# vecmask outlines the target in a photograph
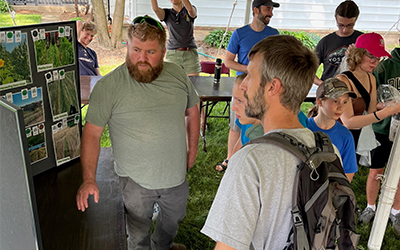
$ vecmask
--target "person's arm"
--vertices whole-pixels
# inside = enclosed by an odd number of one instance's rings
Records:
[[[99,68],[95,68],[95,71],[97,76],[101,76],[101,74]]]
[[[317,77],[319,76],[315,76],[314,79],[314,84],[318,85],[319,86],[323,81],[319,78]]]
[[[161,8],[158,6],[158,4],[157,0],[151,0],[151,2],[152,8],[154,12],[160,20],[164,20],[165,16],[165,11]]]
[[[214,249],[215,250],[235,250],[235,248],[233,248],[219,241],[217,241],[217,243]]]
[[[187,144],[188,149],[187,154],[187,169],[190,169],[193,165],[195,161],[197,153],[198,145],[200,130],[200,121],[199,104],[197,104],[192,107],[186,110],[185,114],[186,118],[186,122]]]
[[[355,116],[354,113],[353,105],[351,101],[348,102],[344,108],[344,111],[340,118],[344,125],[349,129],[359,129],[370,124],[378,122],[383,119],[400,112],[400,103],[395,105],[386,107],[382,110],[376,111],[376,87],[373,87],[371,94],[371,101],[370,106],[368,112],[370,113],[366,115],[359,115]],[[345,82],[349,89],[352,89],[349,81],[346,77],[342,75],[338,75],[337,78]],[[372,104],[374,99],[375,100],[375,104]],[[372,85],[376,84],[374,80]],[[379,119],[378,121],[377,116]]]
[[[245,72],[247,69],[247,65],[244,65],[239,63],[235,61],[236,55],[228,51],[226,51],[225,60],[224,62],[226,67],[227,67],[234,70],[241,72]]]
[[[197,17],[197,12],[196,8],[193,7],[189,0],[182,0],[183,5],[184,5],[187,10],[190,17],[195,18]]]
[[[242,146],[242,144],[241,139],[239,134],[239,137],[236,143],[232,152],[232,155],[231,156],[235,154]]]
[[[230,128],[229,134],[228,137],[228,148],[227,159],[229,160],[234,153],[235,151],[235,146],[237,143],[239,139],[240,142],[240,132],[238,132]]]
[[[85,211],[86,208],[88,208],[88,201],[89,195],[94,195],[94,201],[97,203],[99,199],[99,191],[98,186],[96,182],[96,174],[98,159],[100,151],[100,141],[104,128],[96,126],[88,122],[86,122],[84,126],[82,137],[81,148],[81,161],[83,178],[83,182],[78,191],[76,197],[76,199],[78,210]]]

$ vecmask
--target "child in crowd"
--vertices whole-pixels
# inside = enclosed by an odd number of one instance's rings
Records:
[[[249,135],[244,133],[253,125],[259,124],[257,131],[263,135],[263,129],[259,120],[252,118],[248,118],[245,114],[245,108],[244,104],[248,101],[244,97],[244,91],[240,89],[240,85],[243,80],[248,74],[244,73],[236,77],[232,91],[232,94],[234,101],[232,105],[232,110],[235,111],[237,118],[235,122],[241,130],[239,139],[236,143],[234,147],[232,155],[242,146],[242,142],[246,143],[249,139]],[[224,162],[217,164],[216,169],[218,171],[222,171],[226,170],[228,161],[230,159],[226,159]]]
[[[247,75],[248,74],[244,73],[236,77],[234,84],[232,94],[234,101],[232,105],[232,109],[236,114],[236,119],[235,123],[240,129],[240,137],[236,143],[234,147],[232,155],[236,152],[245,144],[252,139],[258,138],[264,134],[263,128],[260,121],[254,118],[250,118],[246,116],[245,111],[245,104],[248,102],[244,96],[244,91],[240,88],[240,84]],[[304,113],[301,110],[298,115],[299,120],[301,124],[306,128],[308,124],[308,120]],[[224,162],[217,164],[216,169],[218,171],[223,171],[227,169],[229,159],[225,159]]]
[[[309,110],[308,114],[309,118],[308,127],[312,132],[321,131],[327,134],[340,153],[342,158],[343,168],[347,178],[351,182],[354,175],[358,168],[353,137],[349,130],[337,121],[343,112],[349,102],[351,102],[351,98],[355,99],[358,96],[353,92],[349,90],[345,83],[335,78],[328,78],[319,85],[316,94],[316,105]]]

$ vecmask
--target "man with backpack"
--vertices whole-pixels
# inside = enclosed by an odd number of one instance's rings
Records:
[[[215,249],[219,250],[224,249],[283,249],[288,246],[288,237],[292,229],[295,212],[292,214],[293,194],[297,172],[297,166],[302,162],[299,158],[289,151],[273,143],[254,143],[245,146],[232,157],[227,170],[222,180],[205,224],[201,231],[217,242]],[[268,37],[256,44],[249,53],[250,62],[247,68],[248,75],[241,84],[241,88],[245,91],[245,97],[248,101],[246,108],[246,115],[261,120],[265,134],[279,132],[289,136],[309,148],[313,148],[317,145],[314,133],[302,126],[297,117],[301,104],[309,92],[318,66],[318,60],[315,54],[304,46],[295,37],[285,35]],[[308,234],[307,228],[305,233],[300,230],[295,231],[295,235]],[[346,179],[343,172],[338,174],[341,178]],[[331,153],[337,161],[336,154]],[[335,153],[339,154],[335,147]]]

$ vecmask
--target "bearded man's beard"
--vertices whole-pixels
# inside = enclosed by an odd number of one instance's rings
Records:
[[[140,61],[135,64],[133,64],[129,56],[127,54],[126,61],[126,65],[128,69],[128,71],[131,77],[135,79],[136,81],[144,83],[150,83],[157,79],[158,77],[161,73],[163,69],[163,58],[161,58],[158,64],[154,67],[151,66],[150,63]],[[148,70],[139,69],[139,64],[145,64],[149,66]]]
[[[260,86],[255,96],[251,102],[246,92],[244,92],[244,96],[247,100],[247,104],[245,107],[245,112],[246,116],[251,118],[255,118],[259,120],[262,120],[265,114],[269,107],[266,103],[264,98],[264,94],[265,88]]]
[[[266,17],[272,18],[272,16],[266,15],[264,15],[260,12],[258,15],[258,19],[266,25],[270,24],[269,23],[269,20],[266,20]]]

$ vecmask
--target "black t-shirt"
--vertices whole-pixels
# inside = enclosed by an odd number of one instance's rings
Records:
[[[165,13],[164,21],[168,27],[169,37],[167,45],[167,50],[173,50],[179,48],[187,47],[192,48],[197,48],[194,37],[194,21],[195,18],[190,17],[186,8],[183,6],[182,10],[178,13],[173,9],[164,9]]]
[[[333,77],[341,62],[349,45],[354,44],[359,36],[363,34],[362,32],[355,30],[351,36],[345,37],[340,37],[334,32],[322,38],[317,45],[315,49],[321,64],[323,62],[323,73],[320,80],[324,80]]]

